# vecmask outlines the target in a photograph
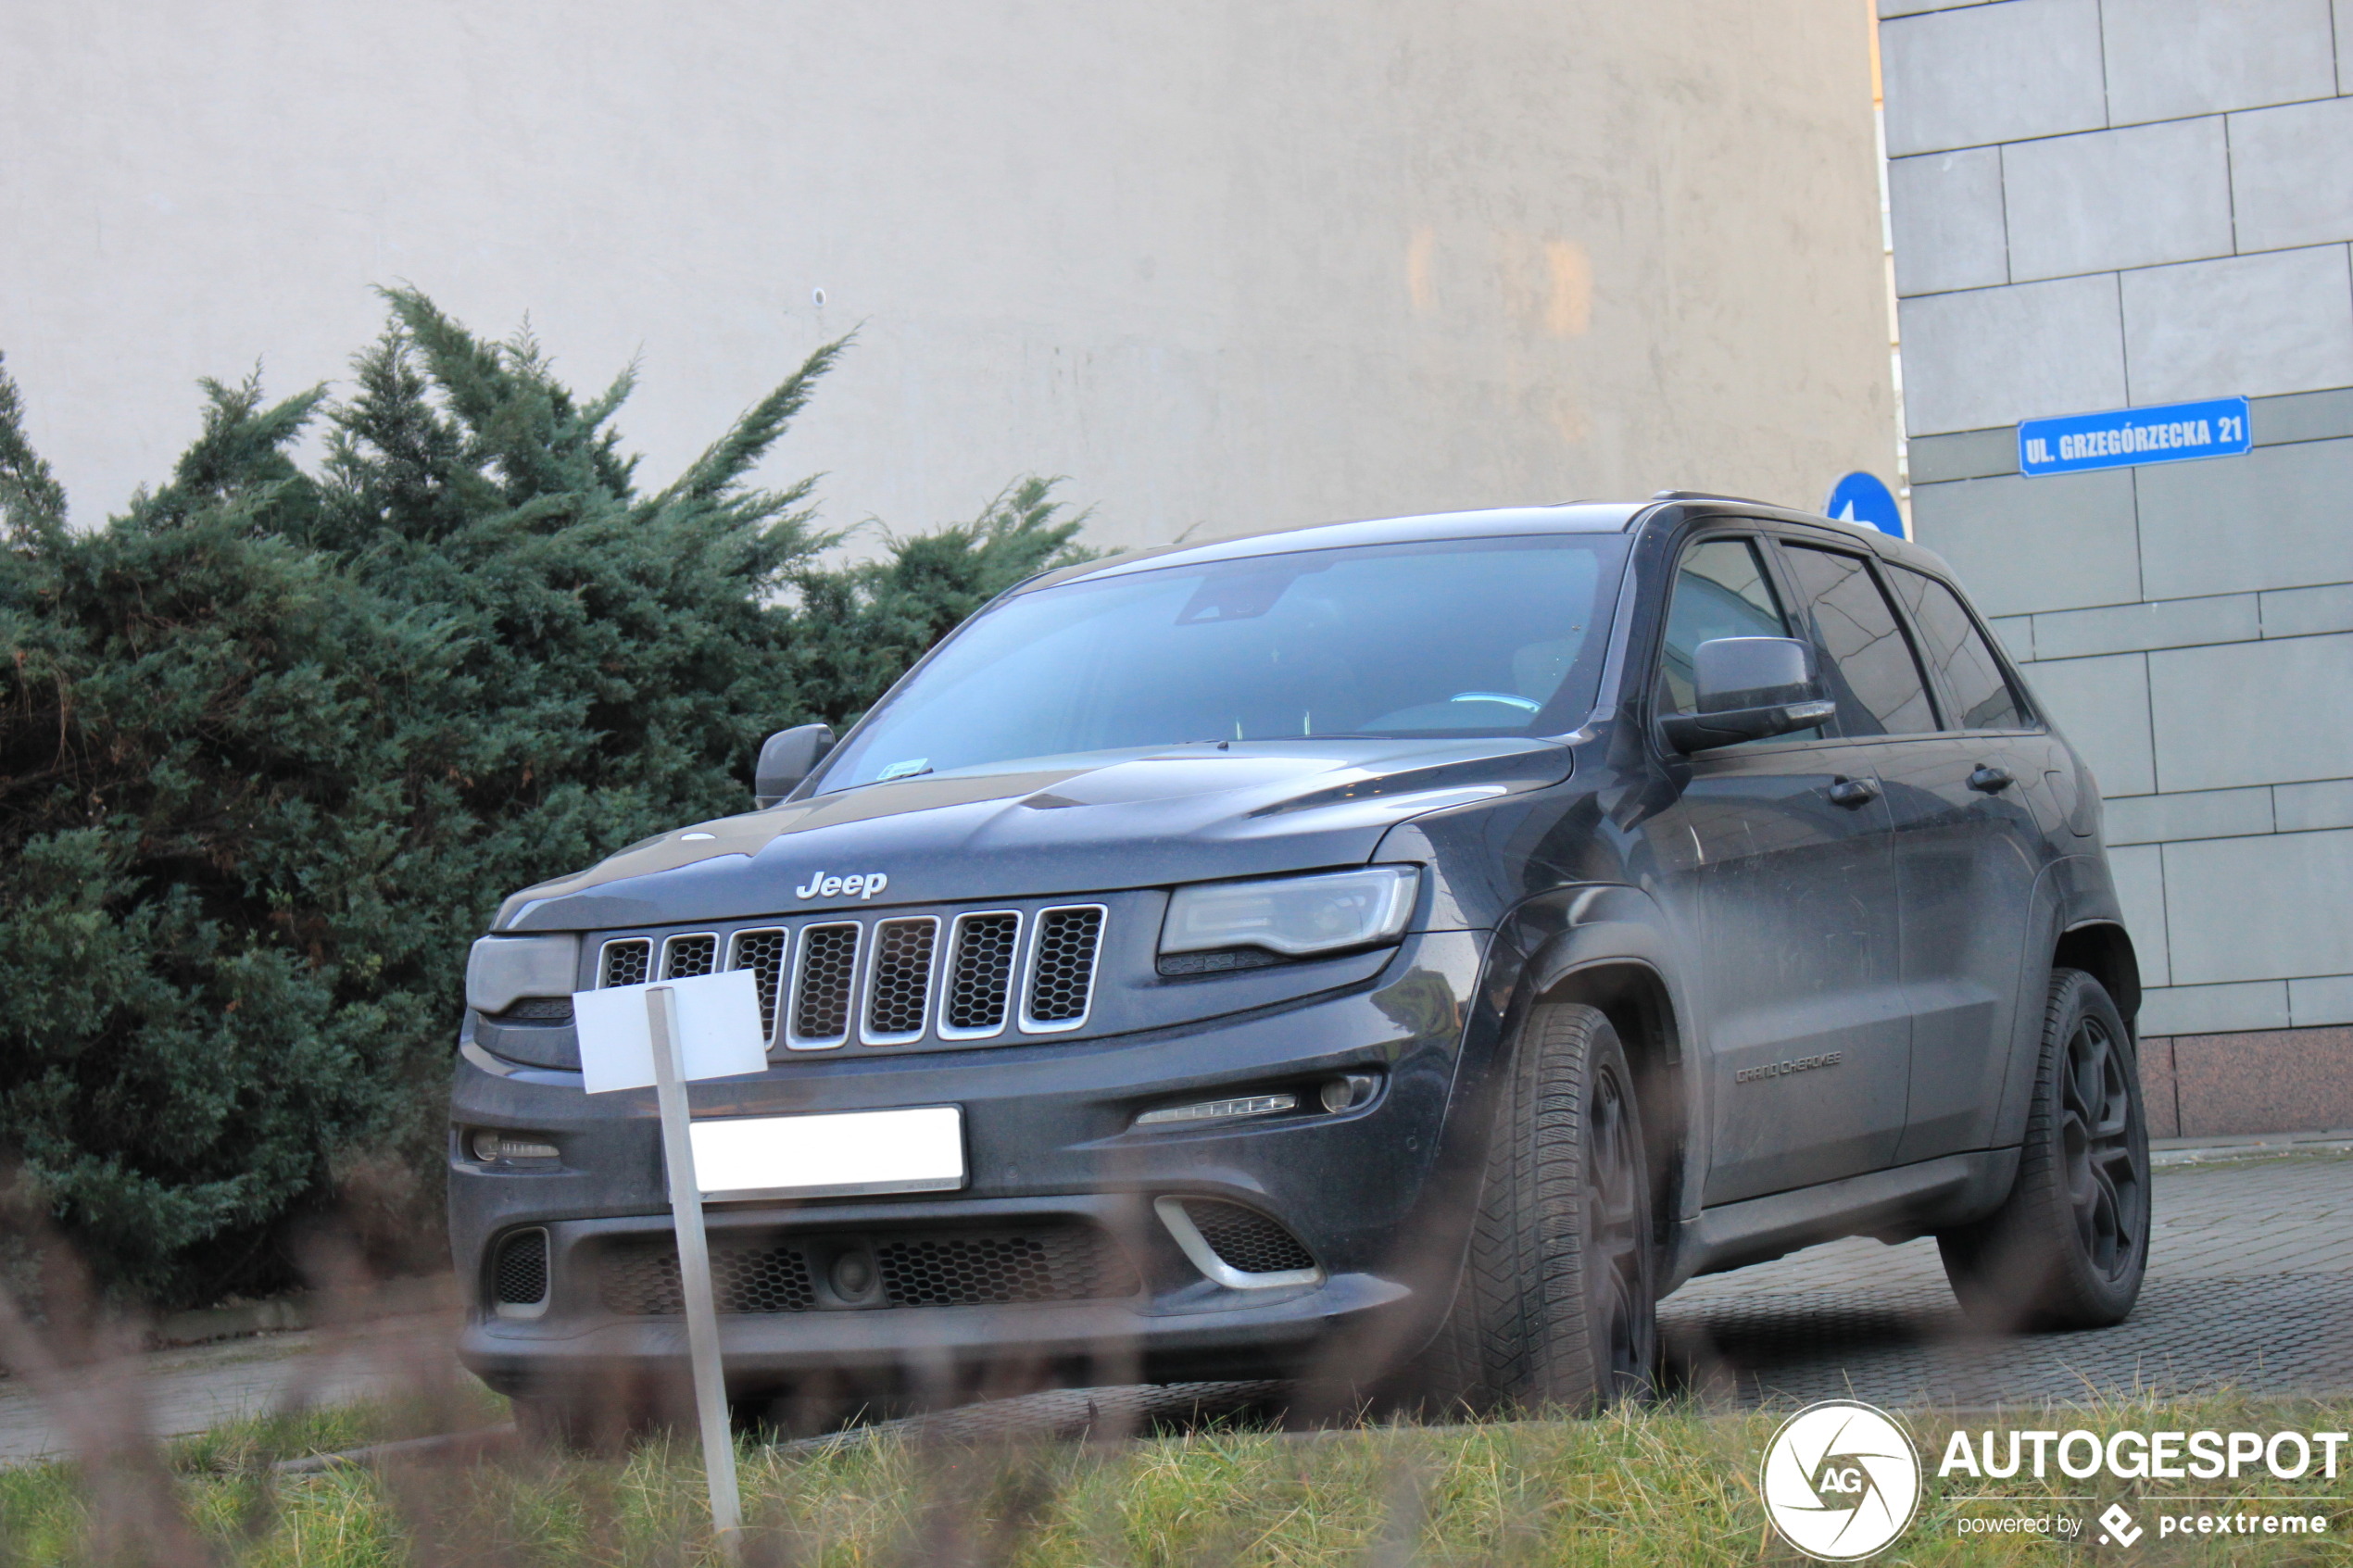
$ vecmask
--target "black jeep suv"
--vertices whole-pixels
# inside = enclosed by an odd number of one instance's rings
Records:
[[[2130,1311],[2147,1255],[2148,1154],[2134,1056],[2135,961],[2103,854],[2096,787],[1932,554],[1881,534],[1747,501],[1670,493],[1641,505],[1582,504],[1352,522],[1125,556],[1039,576],[1001,597],[935,649],[839,742],[814,725],[772,736],[760,760],[757,810],[665,834],[510,898],[472,956],[453,1098],[450,1205],[458,1269],[475,1300],[461,1354],[535,1420],[570,1419],[581,1400],[679,1373],[685,1341],[652,1091],[583,1095],[573,993],[749,969],[771,1046],[764,1073],[692,1085],[696,1121],[770,1119],[731,1147],[841,1150],[778,1192],[712,1200],[709,1213],[729,1388],[741,1400],[819,1386],[1025,1374],[1121,1382],[1284,1374],[1395,1382],[1469,1405],[1605,1403],[1645,1388],[1656,1356],[1654,1301],[1686,1280],[1843,1236],[1935,1236],[1963,1304],[2005,1325],[2107,1325]],[[934,1107],[921,1148],[899,1146],[906,1120],[846,1116]]]

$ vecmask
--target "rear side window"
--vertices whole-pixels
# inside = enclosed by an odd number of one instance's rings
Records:
[[[1910,644],[1867,562],[1859,556],[1787,544],[1783,553],[1812,617],[1817,638],[1831,668],[1826,671],[1837,699],[1843,734],[1849,736],[1931,733],[1937,728],[1932,706]]]
[[[1941,677],[1953,706],[1949,727],[1965,730],[2024,728],[2029,721],[1994,654],[1957,595],[1944,583],[1909,569],[1894,568],[1890,575],[1897,596],[1904,601],[1921,637],[1925,658]]]
[[[1754,541],[1743,537],[1708,540],[1689,548],[1682,558],[1670,603],[1661,671],[1660,711],[1684,713],[1695,710],[1694,652],[1701,643],[1719,638],[1756,636],[1786,637],[1791,634]]]

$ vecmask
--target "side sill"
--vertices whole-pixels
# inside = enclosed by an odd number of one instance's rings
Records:
[[[1696,1276],[1768,1261],[1806,1247],[1853,1235],[1921,1234],[1979,1219],[1998,1206],[2013,1185],[2020,1151],[2011,1148],[1962,1153],[1708,1209],[1680,1227],[1669,1290]]]

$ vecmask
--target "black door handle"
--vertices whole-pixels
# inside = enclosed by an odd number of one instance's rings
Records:
[[[1837,777],[1826,793],[1832,803],[1848,808],[1858,808],[1879,797],[1881,790],[1877,781],[1868,778]]]
[[[1971,789],[1989,794],[1996,794],[2015,783],[2013,774],[1998,766],[1980,764],[1965,781]]]

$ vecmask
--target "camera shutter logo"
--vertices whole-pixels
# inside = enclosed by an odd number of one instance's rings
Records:
[[[1909,1526],[1920,1499],[1921,1473],[1918,1451],[1905,1431],[1886,1412],[1855,1401],[1826,1401],[1804,1408],[1782,1424],[1766,1449],[1759,1488],[1773,1526],[1793,1547],[1811,1557],[1827,1562],[1850,1562],[1870,1557],[1893,1542]]]

